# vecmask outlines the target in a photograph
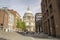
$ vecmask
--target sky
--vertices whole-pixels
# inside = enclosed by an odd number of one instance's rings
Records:
[[[36,15],[34,14],[40,12],[41,14],[41,0],[0,0],[0,8],[5,7],[9,7],[7,8],[12,9],[18,12],[21,16],[22,18],[24,14],[27,10],[28,6],[30,6],[30,10],[31,10],[33,15]]]

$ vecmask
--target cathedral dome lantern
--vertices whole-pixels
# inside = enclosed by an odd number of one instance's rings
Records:
[[[30,7],[28,7],[26,12],[24,13],[32,13],[30,9]]]

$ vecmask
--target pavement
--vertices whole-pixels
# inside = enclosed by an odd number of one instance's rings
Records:
[[[39,33],[29,34],[31,33],[24,34],[26,33],[16,32],[18,33],[25,36],[36,38],[41,39],[39,38],[44,39],[60,39],[60,38],[53,37],[51,36],[46,35],[48,34],[41,33],[37,34]]]
[[[56,38],[36,38],[32,36],[28,36],[20,34],[16,32],[6,32],[0,31],[0,40],[60,40],[60,39]],[[41,36],[43,35],[42,33]]]

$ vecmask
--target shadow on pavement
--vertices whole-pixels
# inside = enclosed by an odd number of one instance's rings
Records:
[[[36,38],[41,38],[46,39],[44,38],[49,39],[53,39],[55,37],[48,37],[48,35],[46,34],[40,33],[42,34],[31,33],[27,33],[21,32],[17,32],[17,33],[22,35],[25,36]]]

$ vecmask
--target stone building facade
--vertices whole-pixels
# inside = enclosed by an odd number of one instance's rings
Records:
[[[35,32],[35,19],[31,11],[30,12],[30,8],[28,8],[23,17],[23,21],[24,21],[26,25],[26,29],[30,32]]]
[[[43,28],[43,32],[48,34],[49,35],[56,37],[60,37],[60,0],[42,0],[41,7],[42,5],[42,12],[43,18],[42,22],[44,22],[42,24]]]
[[[20,15],[15,11],[12,9],[8,11],[12,12],[10,13],[13,13],[14,17],[14,24],[13,29],[15,29],[15,31],[19,31],[19,28],[17,28],[17,20],[22,20]]]

